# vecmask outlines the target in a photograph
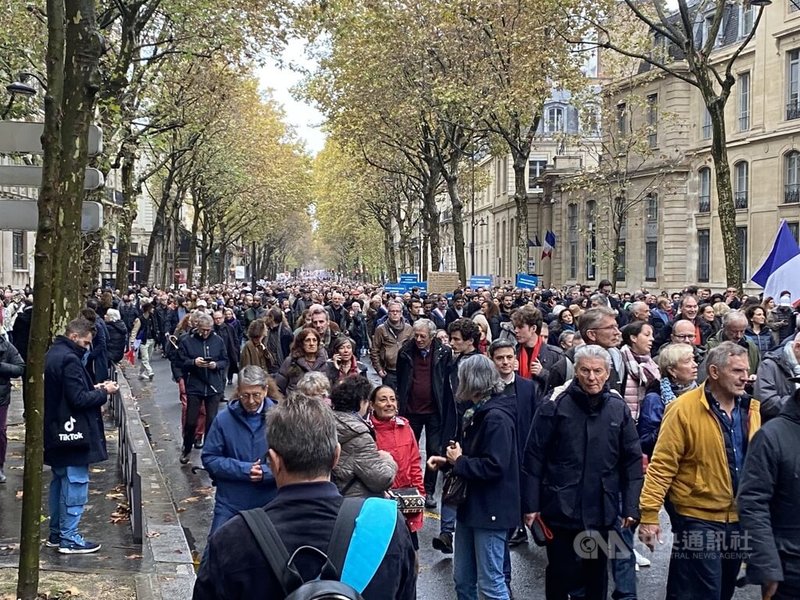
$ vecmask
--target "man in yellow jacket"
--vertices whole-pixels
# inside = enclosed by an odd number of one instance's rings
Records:
[[[746,349],[731,342],[722,342],[707,354],[708,378],[705,384],[681,396],[667,407],[640,499],[641,521],[638,537],[652,550],[660,539],[659,510],[665,504],[672,522],[673,544],[667,586],[667,600],[731,600],[747,539],[740,532],[735,498],[749,441],[760,426],[759,402],[746,396],[744,389],[749,377],[749,361]]]

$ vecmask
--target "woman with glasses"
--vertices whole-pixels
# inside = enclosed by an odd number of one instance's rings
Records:
[[[261,367],[250,365],[241,369],[237,382],[236,397],[215,418],[208,433],[202,455],[202,462],[216,487],[214,514],[209,536],[217,529],[240,511],[263,506],[272,500],[277,492],[276,483],[267,463],[268,435],[265,422],[266,412],[283,398],[274,382]]]

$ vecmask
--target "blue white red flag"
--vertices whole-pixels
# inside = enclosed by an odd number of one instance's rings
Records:
[[[781,224],[770,254],[752,277],[752,281],[764,288],[764,297],[772,296],[778,302],[782,292],[788,291],[791,295],[791,303],[794,304],[800,297],[800,247],[784,219]]]
[[[552,253],[555,248],[556,244],[556,237],[553,231],[547,230],[545,237],[545,242],[543,248],[542,255],[542,259],[547,257],[552,258]]]

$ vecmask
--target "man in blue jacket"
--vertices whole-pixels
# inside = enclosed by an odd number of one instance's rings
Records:
[[[275,497],[277,490],[276,483],[267,463],[268,442],[265,422],[267,411],[276,404],[268,394],[269,381],[267,373],[258,366],[250,365],[242,369],[238,378],[237,397],[215,419],[209,431],[202,454],[202,463],[212,478],[217,489],[215,498],[214,515],[209,535],[240,511],[264,506]]]
[[[197,421],[201,405],[205,405],[206,419],[205,432],[207,436],[212,423],[218,411],[219,403],[223,400],[228,362],[226,349],[223,340],[213,332],[213,319],[211,315],[201,312],[195,319],[196,328],[192,333],[181,338],[179,345],[179,355],[178,362],[182,369],[187,397],[187,409],[183,432],[183,448],[180,460],[181,464],[187,464],[194,445]]]
[[[51,467],[52,477],[49,496],[50,533],[46,546],[59,549],[61,554],[83,554],[95,552],[100,549],[100,545],[86,540],[78,533],[78,526],[88,498],[89,465],[108,459],[101,408],[110,395],[118,391],[117,383],[111,381],[95,384],[83,363],[89,352],[95,332],[94,324],[80,317],[68,323],[65,334],[57,338],[45,357],[44,463]]]

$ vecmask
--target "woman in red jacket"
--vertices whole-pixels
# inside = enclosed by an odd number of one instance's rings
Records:
[[[389,452],[397,465],[397,472],[391,489],[416,488],[421,495],[425,495],[419,448],[414,434],[408,421],[397,415],[397,400],[394,390],[388,386],[379,386],[370,393],[371,420],[376,436],[377,449]],[[423,527],[423,512],[405,513],[415,550],[419,548],[417,533]]]

